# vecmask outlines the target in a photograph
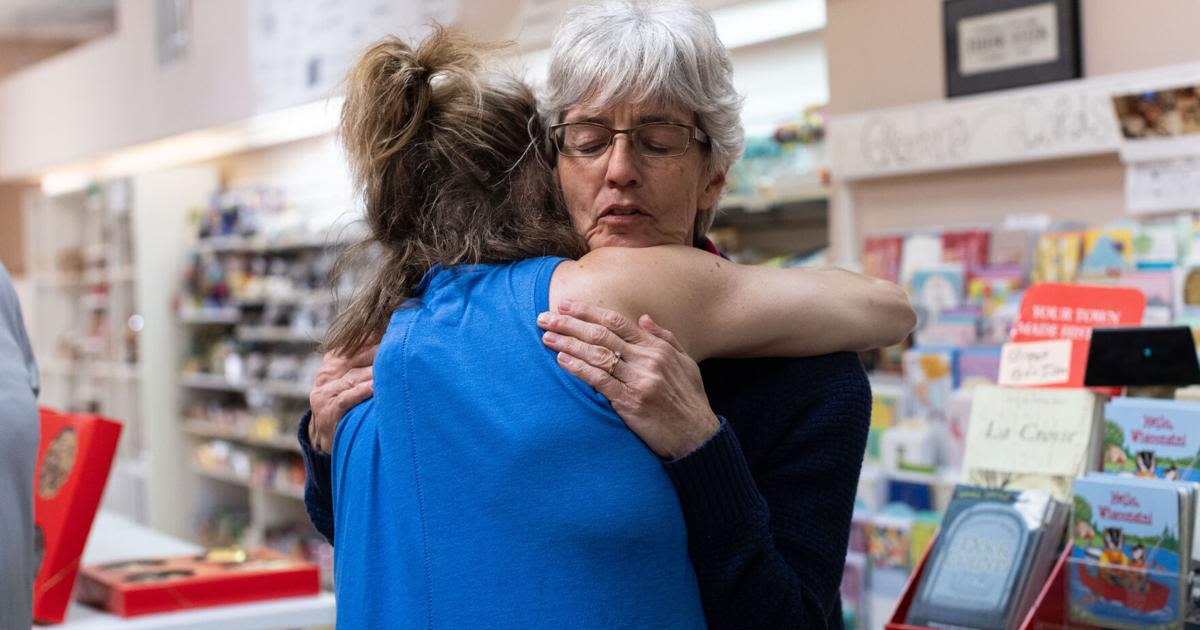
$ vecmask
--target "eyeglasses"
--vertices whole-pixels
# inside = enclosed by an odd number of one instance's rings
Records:
[[[685,154],[693,139],[704,144],[708,142],[707,134],[695,126],[668,122],[655,122],[642,124],[628,129],[614,129],[597,123],[587,122],[553,124],[548,131],[560,155],[570,157],[595,157],[605,152],[618,134],[627,134],[634,149],[641,155],[647,157],[674,157]]]

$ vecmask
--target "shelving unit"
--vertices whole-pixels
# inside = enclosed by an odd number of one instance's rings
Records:
[[[267,545],[304,556],[322,566],[326,587],[332,587],[332,550],[311,525],[303,504],[304,472],[296,430],[321,359],[317,351],[334,311],[334,294],[328,284],[328,272],[338,251],[359,234],[345,224],[352,197],[331,168],[318,173],[308,171],[332,159],[341,160],[328,144],[312,142],[226,158],[220,164],[222,176],[218,194],[209,189],[209,206],[191,219],[186,244],[175,253],[182,269],[174,278],[173,321],[181,344],[171,376],[176,402],[171,423],[180,442],[178,466],[192,491],[182,507],[189,514],[191,535],[203,544]]]
[[[103,506],[139,522],[147,522],[146,502],[148,470],[142,394],[141,333],[144,323],[137,285],[135,236],[132,218],[134,209],[130,181],[125,179],[93,184],[79,191],[56,196],[36,195],[26,200],[26,221],[30,241],[28,267],[34,294],[26,312],[35,353],[40,363],[41,385],[39,404],[64,410],[97,413],[122,421],[123,431]]]

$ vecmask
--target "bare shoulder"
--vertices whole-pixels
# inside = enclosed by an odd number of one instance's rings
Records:
[[[624,313],[654,313],[667,304],[686,304],[693,293],[704,290],[716,276],[724,275],[732,263],[697,249],[680,245],[666,245],[642,248],[605,247],[591,251],[579,260],[566,262],[559,266],[552,280],[550,295],[552,308],[562,299],[584,301]]]

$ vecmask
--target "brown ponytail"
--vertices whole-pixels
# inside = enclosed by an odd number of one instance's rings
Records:
[[[480,55],[489,48],[439,26],[415,50],[396,37],[385,38],[365,51],[349,74],[339,130],[355,183],[364,196],[369,237],[341,255],[333,273],[338,276],[370,250],[375,270],[331,324],[324,350],[350,355],[382,333],[395,310],[412,295],[424,273],[435,264],[450,265],[506,262],[544,255],[579,257],[587,248],[573,229],[542,152],[545,131],[532,90],[514,77],[484,71]]]

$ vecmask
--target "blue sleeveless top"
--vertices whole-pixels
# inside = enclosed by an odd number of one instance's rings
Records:
[[[658,458],[621,421],[605,398],[557,366],[554,353],[542,345],[535,317],[548,309],[549,281],[560,259],[538,258],[511,264],[432,269],[421,283],[419,304],[394,313],[374,362],[375,397],[352,409],[338,425],[332,456],[338,627],[351,628],[695,628],[705,626],[695,575],[688,557],[686,531],[677,496]]]

